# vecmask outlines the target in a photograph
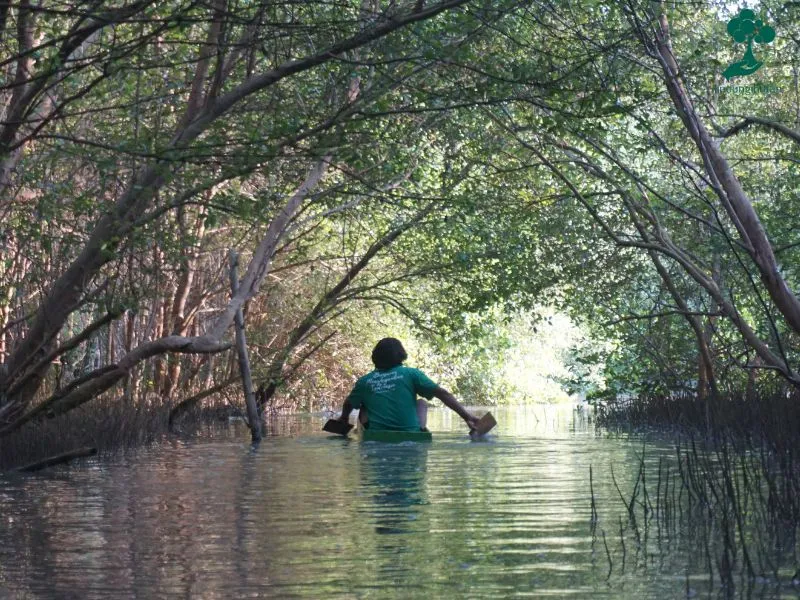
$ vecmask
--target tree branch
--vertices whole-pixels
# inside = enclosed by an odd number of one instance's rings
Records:
[[[757,124],[774,131],[791,140],[800,146],[800,133],[781,123],[755,116],[749,116],[725,131],[721,132],[720,137],[725,138],[731,137],[745,131],[752,125]]]
[[[118,363],[109,365],[96,370],[73,382],[63,390],[44,401],[20,417],[0,429],[0,436],[9,434],[35,418],[43,416],[53,417],[68,412],[109,389],[120,380],[129,374],[130,370],[140,362],[150,357],[168,352],[187,353],[215,353],[229,349],[232,344],[211,342],[205,337],[188,338],[181,336],[168,336],[149,342],[145,342],[124,356]]]

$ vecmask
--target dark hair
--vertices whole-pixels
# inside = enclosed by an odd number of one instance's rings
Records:
[[[401,364],[407,358],[407,354],[402,344],[398,339],[392,338],[382,338],[376,345],[372,352],[372,361],[377,369],[383,370],[391,368]]]

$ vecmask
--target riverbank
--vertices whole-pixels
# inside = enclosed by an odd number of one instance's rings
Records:
[[[223,396],[205,401],[203,405],[188,412],[170,427],[170,415],[174,404],[154,396],[145,402],[127,403],[119,399],[109,400],[101,399],[53,419],[44,419],[30,423],[16,432],[0,438],[0,472],[13,470],[27,464],[81,448],[91,448],[102,454],[119,450],[148,446],[171,435],[192,436],[202,432],[204,428],[234,418],[240,418],[241,412]]]

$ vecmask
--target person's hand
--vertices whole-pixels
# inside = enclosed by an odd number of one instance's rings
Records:
[[[345,417],[344,413],[343,415],[342,413],[338,418],[337,420],[344,423],[348,424],[349,422],[349,416]]]

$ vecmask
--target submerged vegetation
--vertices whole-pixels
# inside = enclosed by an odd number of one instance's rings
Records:
[[[368,347],[383,334],[402,332],[421,363],[466,397],[491,402],[584,395],[598,397],[758,395],[759,390],[800,387],[800,229],[794,226],[799,207],[800,76],[797,4],[765,0],[753,14],[776,34],[757,51],[761,66],[746,78],[758,93],[735,94],[722,87],[724,67],[741,56],[725,25],[736,16],[729,3],[586,2],[578,12],[568,3],[463,0],[325,3],[152,0],[83,2],[21,0],[0,5],[0,434],[6,447],[17,434],[92,428],[119,411],[148,417],[127,420],[146,437],[207,401],[242,405],[232,323],[242,309],[259,409],[332,407],[367,365]],[[233,248],[241,258],[240,286],[230,294],[227,253]]]
[[[632,484],[615,480],[613,468],[595,467],[590,479],[612,478],[616,497],[599,502],[591,485],[592,530],[599,553],[604,553],[608,562],[608,576],[625,569],[625,561],[646,571],[650,557],[662,552],[662,545],[691,550],[702,555],[705,587],[724,590],[726,597],[778,596],[800,584],[800,536],[800,447],[797,443],[800,424],[800,406],[796,391],[783,391],[754,397],[734,397],[700,400],[695,396],[647,398],[605,407],[598,416],[599,423],[613,431],[636,429],[681,427],[673,438],[674,453],[652,455],[654,444],[642,444],[638,474]],[[603,518],[612,503],[624,506],[628,518],[610,523]],[[687,596],[697,594],[697,584],[687,581]]]

